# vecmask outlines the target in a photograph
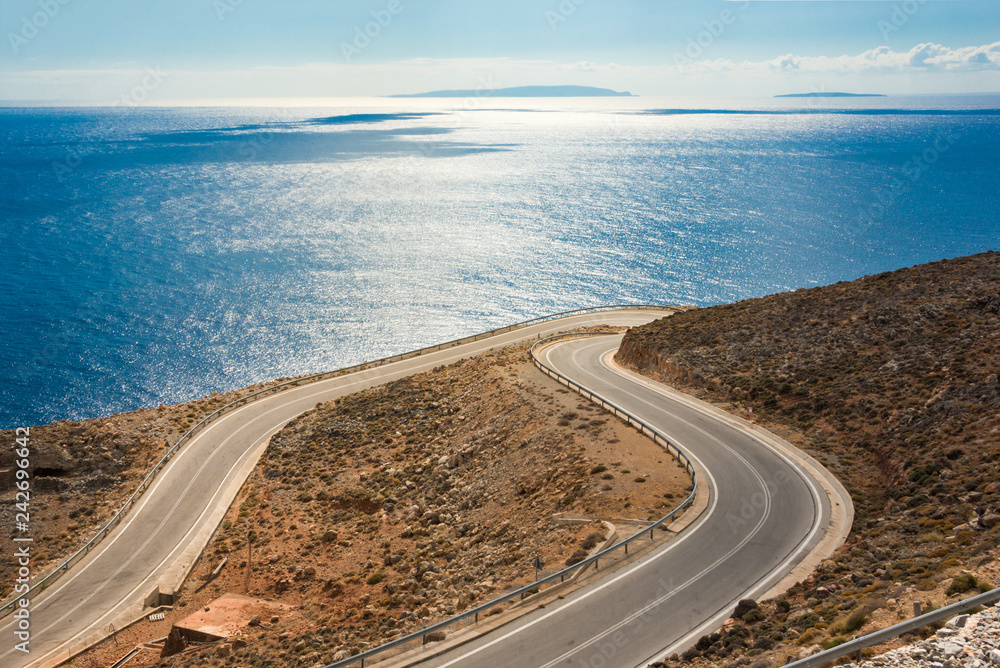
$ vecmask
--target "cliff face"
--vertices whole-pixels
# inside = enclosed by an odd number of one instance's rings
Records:
[[[1000,515],[1000,382],[1000,253],[991,252],[914,267],[828,286],[691,311],[630,330],[618,354],[618,362],[687,391],[777,431],[824,463],[848,487],[856,506],[856,522],[847,544],[805,581],[790,589],[786,599],[761,604],[759,610],[743,611],[727,632],[707,636],[681,658],[686,662],[701,657],[710,665],[749,663],[777,665],[857,634],[871,632],[907,617],[906,606],[913,600],[940,606],[996,582]]]

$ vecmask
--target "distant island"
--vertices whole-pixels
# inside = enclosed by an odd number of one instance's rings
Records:
[[[510,87],[491,90],[487,89],[471,90],[444,90],[413,94],[401,94],[388,96],[395,98],[453,98],[476,97],[635,97],[629,92],[619,92],[609,89],[581,86],[565,85],[561,86],[530,86]]]
[[[804,93],[777,95],[773,96],[776,98],[839,98],[862,97],[887,97],[883,94],[862,94],[839,92],[811,92],[809,93]]]

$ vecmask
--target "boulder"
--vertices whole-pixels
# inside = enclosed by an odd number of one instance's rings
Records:
[[[966,614],[962,614],[952,618],[947,622],[946,627],[950,629],[957,629],[964,628],[970,615]]]
[[[963,647],[957,643],[951,642],[941,642],[940,648],[945,658],[950,659],[955,657],[962,653]]]

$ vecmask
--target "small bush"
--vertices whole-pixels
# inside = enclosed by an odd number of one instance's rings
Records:
[[[381,582],[385,579],[386,575],[384,571],[380,570],[371,574],[367,579],[367,584],[371,585],[375,585]]]
[[[815,613],[809,613],[795,622],[795,626],[804,630],[806,629],[810,629],[821,621],[821,619],[819,615]]]
[[[751,599],[743,599],[738,602],[732,617],[741,618],[749,612],[758,609],[758,605],[757,602]]]
[[[962,573],[954,578],[946,591],[946,595],[950,596],[967,592],[973,589],[977,589],[981,591],[987,591],[991,588],[989,584],[983,581],[978,581],[975,576],[969,573]]]
[[[602,464],[600,464],[593,467],[590,471],[590,475],[595,475],[607,471],[607,467]]]
[[[693,660],[702,656],[701,652],[693,648],[688,648],[681,656],[684,661],[689,662],[693,661]]]
[[[851,633],[863,627],[868,620],[868,616],[870,611],[866,608],[862,608],[851,614],[842,626],[843,633]]]
[[[723,639],[723,643],[728,646],[734,641],[738,639],[744,639],[749,635],[749,631],[745,626],[739,625],[734,625],[726,633]]]

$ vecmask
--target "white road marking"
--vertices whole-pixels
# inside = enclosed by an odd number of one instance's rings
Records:
[[[754,529],[739,544],[706,568],[671,592],[655,600],[617,624],[546,664],[540,668],[551,668],[612,634],[674,596],[713,570],[747,544],[759,531],[770,514],[771,502],[770,490],[760,473],[741,455],[721,440],[661,405],[654,404],[642,397],[622,388],[616,390],[645,405],[693,429],[730,452],[750,470],[762,485],[766,499],[764,513]],[[695,525],[687,529],[682,537],[648,559],[629,568],[619,575],[581,596],[540,617],[525,624],[481,646],[475,648],[438,667],[448,668],[477,654],[555,615],[560,614],[580,602],[661,558],[696,532],[698,528],[714,514],[719,499],[713,493],[713,503],[709,512],[703,515]],[[752,433],[741,432],[776,455],[794,470],[809,488],[814,501],[813,522],[810,532],[783,562],[763,575],[751,592],[758,591],[777,572],[783,572],[808,546],[821,526],[822,514],[822,501],[812,480],[795,462]],[[722,620],[716,615],[667,648],[663,654],[670,654],[672,649],[688,642],[705,628]],[[737,427],[723,421],[717,416],[695,405],[686,405],[692,409],[715,422],[731,427]],[[623,374],[606,362],[605,355],[601,355],[601,365],[627,381],[639,385],[635,380]],[[715,479],[699,459],[685,448],[685,453],[698,462],[699,466],[710,479],[712,490],[717,489]],[[582,349],[574,350],[570,358],[581,372],[593,378],[578,362]],[[561,344],[555,344],[541,353],[550,362],[549,352]],[[667,392],[657,391],[669,401],[678,401]],[[679,441],[660,429],[671,443],[679,445]],[[650,389],[658,390],[650,383]]]
[[[84,557],[85,563],[57,581],[56,585],[44,591],[38,605],[44,605],[90,569],[138,518],[155,491],[169,477],[169,473],[186,454],[197,451],[196,445],[216,428],[221,428],[245,410],[262,408],[269,402],[279,402],[256,417],[262,417],[295,403],[323,396],[333,397],[348,393],[352,388],[377,385],[392,374],[405,371],[404,377],[496,348],[532,338],[594,323],[626,326],[655,319],[656,310],[650,309],[640,319],[627,311],[613,311],[558,319],[432,352],[424,355],[361,370],[326,380],[288,389],[237,408],[208,425],[171,459],[127,515],[124,522],[113,528],[108,540],[101,542],[92,553]],[[149,586],[158,569],[183,547],[191,534],[198,528],[198,523],[213,506],[207,505],[196,522],[184,537],[144,580],[121,599],[96,621],[32,663],[36,664],[61,651],[109,616],[119,611],[121,604],[144,586]],[[223,480],[227,479],[263,438],[268,438],[285,424],[285,420],[243,452]],[[51,630],[92,598],[93,594],[41,631]],[[110,581],[136,556],[135,552],[130,560],[92,591],[96,592]],[[216,451],[240,431],[252,425],[252,421],[243,425],[218,445]],[[225,487],[220,485],[213,496],[213,501]],[[8,623],[0,631],[5,633],[14,626]],[[12,648],[0,655],[5,657],[13,652]],[[451,350],[456,354],[445,355],[441,353]],[[414,360],[427,360],[415,365]],[[353,376],[359,380],[348,382]],[[151,538],[141,544],[147,546]],[[156,531],[164,525],[162,520]],[[666,309],[665,315],[674,312]],[[302,397],[301,392],[311,392]]]

